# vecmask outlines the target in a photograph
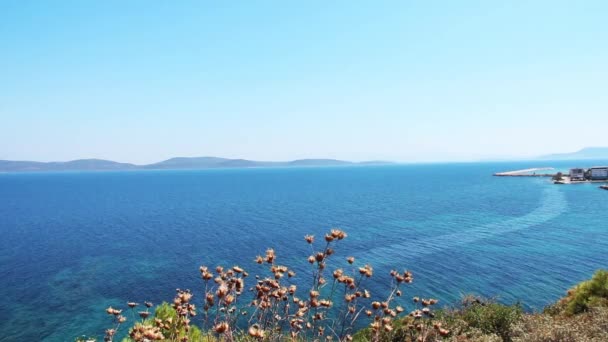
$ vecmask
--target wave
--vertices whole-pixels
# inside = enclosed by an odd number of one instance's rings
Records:
[[[440,252],[477,241],[508,233],[526,229],[545,223],[557,217],[567,210],[567,201],[562,191],[556,186],[549,186],[543,190],[540,206],[531,212],[522,216],[509,219],[502,221],[484,224],[454,233],[420,239],[421,240],[397,243],[371,249],[369,253],[380,260],[400,260],[394,258],[410,258],[419,257],[434,253]]]

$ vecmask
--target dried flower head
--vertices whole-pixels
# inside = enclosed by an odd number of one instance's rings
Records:
[[[450,331],[446,329],[440,328],[439,330],[439,334],[443,337],[445,337],[449,335]]]
[[[219,286],[216,292],[216,296],[219,298],[223,298],[228,292],[228,287],[224,284],[223,284]]]
[[[338,269],[333,272],[333,277],[336,279],[340,278],[343,274],[343,270],[342,269]]]
[[[359,273],[362,275],[364,275],[369,278],[370,277],[373,275],[373,268],[369,265],[365,265],[364,267],[360,267],[359,269]]]
[[[269,248],[266,252],[266,262],[270,264],[271,264],[274,262],[276,255],[275,257],[275,253],[274,249]]]
[[[339,229],[332,229],[331,232],[331,236],[336,239],[340,240],[344,239],[347,235],[345,232]]]
[[[256,324],[253,324],[248,330],[249,335],[252,337],[260,339],[263,339],[265,334],[263,330]]]
[[[289,289],[288,290],[289,294],[294,295],[296,291],[297,288],[296,285],[290,285]]]
[[[227,322],[221,322],[217,324],[216,324],[213,329],[216,333],[221,334],[225,332],[229,329],[229,326]]]

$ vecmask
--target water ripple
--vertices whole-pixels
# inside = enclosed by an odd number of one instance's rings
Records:
[[[416,240],[415,243],[408,242],[404,242],[386,245],[382,247],[374,248],[368,251],[379,260],[389,260],[394,263],[395,258],[404,259],[424,256],[433,253],[441,252],[467,244],[470,244],[483,239],[487,239],[495,236],[526,229],[545,223],[557,217],[561,214],[565,212],[568,206],[566,198],[558,186],[549,186],[544,189],[541,201],[540,206],[531,212],[522,216],[501,221],[481,225],[477,227],[474,226],[474,218],[471,218],[472,227],[467,228],[455,233],[448,234]]]

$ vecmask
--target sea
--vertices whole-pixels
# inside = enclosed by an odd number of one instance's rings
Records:
[[[521,303],[527,311],[538,311],[563,296],[571,286],[591,276],[595,270],[608,267],[608,191],[598,189],[598,184],[554,185],[548,177],[492,177],[493,172],[540,167],[568,168],[608,164],[608,160],[387,165],[383,166],[225,169],[166,171],[0,173],[0,341],[72,341],[80,335],[103,337],[104,330],[112,325],[104,309],[109,306],[125,308],[127,301],[159,303],[172,300],[177,288],[192,290],[195,303],[200,305],[204,289],[198,266],[239,265],[251,273],[247,286],[253,285],[255,274],[265,275],[264,270],[252,260],[273,247],[279,264],[287,265],[297,272],[292,281],[305,291],[312,273],[306,258],[312,253],[303,236],[313,234],[320,249],[324,234],[334,227],[344,230],[349,236],[338,242],[328,268],[349,268],[344,258],[354,255],[357,265],[371,264],[375,272],[367,286],[378,299],[389,291],[389,270],[411,270],[415,281],[403,289],[402,305],[411,310],[411,297],[438,298],[440,306],[456,305],[463,295],[472,294],[489,297],[503,303]]]

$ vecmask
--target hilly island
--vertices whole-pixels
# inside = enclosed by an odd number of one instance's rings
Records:
[[[176,157],[154,163],[140,165],[93,158],[87,159],[80,159],[62,162],[57,161],[49,162],[27,161],[0,160],[0,172],[32,172],[55,171],[108,171],[131,170],[192,170],[216,168],[248,168],[271,167],[309,167],[332,166],[383,165],[395,164],[394,162],[381,160],[363,161],[357,162],[323,158],[299,159],[288,161],[261,161],[237,158],[224,158],[209,156],[201,157]],[[586,147],[578,151],[570,153],[559,153],[539,156],[531,160],[569,160],[608,159],[608,147]]]
[[[355,162],[332,159],[301,159],[283,162],[273,161],[258,161],[243,159],[235,159],[212,157],[176,157],[152,164],[142,165],[138,165],[130,163],[122,163],[108,160],[96,159],[81,159],[63,162],[9,161],[11,160],[0,160],[0,172],[33,172],[56,171],[107,171],[130,170],[191,170],[215,168],[243,168],[266,167],[308,167],[331,166],[377,165],[393,164],[387,161],[373,161]]]

